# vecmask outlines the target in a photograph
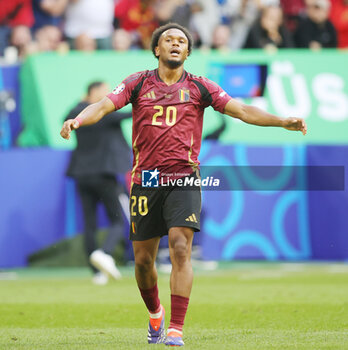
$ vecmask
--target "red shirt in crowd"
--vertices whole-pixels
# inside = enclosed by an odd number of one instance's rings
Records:
[[[30,27],[34,24],[34,19],[31,0],[0,0],[0,26],[6,25],[12,27],[20,25],[24,25]]]
[[[155,18],[153,7],[152,5],[153,1],[149,0],[145,1],[139,0],[120,0],[115,7],[115,18],[117,18],[119,22],[119,27],[127,31],[137,31],[139,35],[144,47],[147,48],[153,32],[158,26],[158,23]]]
[[[303,12],[305,7],[304,0],[281,0],[280,2],[284,13],[287,15],[292,16],[297,16],[302,12]]]
[[[331,8],[330,19],[335,27],[337,32],[338,40],[338,48],[348,48],[348,1],[344,2],[344,0],[331,0]]]

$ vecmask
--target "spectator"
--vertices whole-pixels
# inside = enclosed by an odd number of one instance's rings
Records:
[[[96,50],[97,50],[97,41],[93,38],[89,36],[85,33],[82,33],[75,38],[74,43],[74,49],[79,50],[77,51],[92,52]]]
[[[190,26],[191,18],[193,13],[201,11],[201,5],[195,0],[158,0],[155,7],[156,16],[161,25],[171,22],[177,23],[185,27],[189,28]]]
[[[31,0],[0,0],[0,55],[3,55],[5,48],[10,45],[15,46],[21,54],[26,45],[30,43],[32,38],[31,37],[30,29],[34,21],[33,13],[31,4]]]
[[[240,49],[244,45],[246,38],[251,26],[259,15],[261,8],[270,5],[278,5],[279,1],[277,0],[205,0],[207,1],[199,0],[203,11],[193,14],[193,27],[197,33],[203,47],[215,47],[217,38],[216,35],[216,31],[222,31],[225,35],[228,29],[220,26],[221,25],[229,26],[229,33],[228,48],[234,50]]]
[[[215,0],[198,0],[201,10],[193,14],[192,19],[192,28],[195,33],[195,42],[200,44],[202,48],[208,48],[212,47],[213,43],[213,33],[216,27],[221,23],[220,18],[220,12],[219,7]]]
[[[120,28],[121,29],[115,29],[112,39],[112,46],[114,50],[119,51],[126,51],[132,48],[132,36],[129,32],[125,30]]]
[[[230,32],[229,46],[232,50],[236,50],[241,49],[244,45],[251,27],[259,16],[261,10],[264,3],[260,0],[238,0],[233,3],[237,6],[234,10],[229,22],[231,34]]]
[[[77,49],[83,47],[84,50],[89,51],[94,45],[98,50],[111,49],[111,39],[113,30],[112,21],[113,23],[114,1],[112,0],[71,0],[67,8],[65,16],[64,34],[67,38],[72,49]],[[77,47],[75,41],[77,39],[78,40]],[[91,44],[91,41],[95,41],[95,44]],[[76,39],[82,35],[82,38]]]
[[[60,28],[63,19],[63,15],[65,11],[68,4],[69,0],[32,0],[35,22],[33,28],[32,28],[34,33],[39,29],[45,26],[55,26]]]
[[[67,52],[69,49],[68,44],[62,40],[62,33],[57,26],[50,25],[46,25],[35,31],[34,37],[36,39],[26,46],[25,51],[25,55],[29,55],[34,53],[52,51]]]
[[[58,27],[51,25],[46,25],[37,30],[37,31],[35,35],[39,47],[39,51],[53,51],[57,50],[61,42],[62,38],[62,34]]]
[[[348,0],[331,0],[331,8],[330,19],[334,26],[337,32],[338,42],[338,48],[348,48]]]
[[[302,18],[295,33],[295,38],[296,46],[300,48],[309,48],[313,49],[328,48],[333,48],[337,47],[337,38],[336,31],[332,23],[329,19],[330,4],[329,0],[306,0],[306,17]]]
[[[120,274],[113,261],[112,254],[115,248],[123,238],[124,226],[121,206],[118,200],[119,194],[123,192],[122,188],[115,178],[117,173],[123,174],[130,169],[130,151],[124,138],[120,126],[120,121],[131,116],[130,113],[114,112],[97,124],[81,128],[76,131],[77,141],[77,147],[73,154],[67,171],[67,175],[75,178],[81,199],[84,216],[84,235],[86,252],[92,261],[95,256],[105,259],[111,264],[113,272],[112,277],[119,278]],[[102,82],[93,82],[88,87],[87,97],[71,110],[66,119],[75,118],[85,107],[102,99],[109,91],[108,85]],[[104,204],[110,223],[109,232],[101,250],[97,249],[96,237],[97,223],[97,205],[100,201]],[[95,266],[90,265],[94,273],[93,282],[97,284],[106,284],[107,276],[99,272]]]
[[[115,16],[114,23],[115,29],[122,29],[128,31],[132,38],[131,46],[145,49],[149,49],[152,33],[158,27],[158,23],[155,17],[154,4],[156,0],[119,0],[115,8]]]
[[[231,23],[235,17],[239,15],[241,9],[246,3],[250,3],[259,5],[260,0],[250,0],[252,1],[246,0],[214,0],[217,4],[219,10],[220,16],[220,23],[223,24],[227,25],[231,24]]]
[[[282,9],[283,9],[284,16],[286,27],[293,33],[296,29],[301,16],[305,10],[305,5],[304,0],[280,0]]]
[[[268,6],[262,9],[260,18],[251,28],[246,41],[245,48],[262,48],[266,49],[283,48],[288,48],[293,47],[292,39],[290,34],[286,28],[283,24],[283,16],[281,8],[278,6]]]
[[[229,49],[230,28],[229,26],[221,24],[220,24],[215,27],[213,34],[212,43],[212,48],[215,49],[222,51],[228,51]]]

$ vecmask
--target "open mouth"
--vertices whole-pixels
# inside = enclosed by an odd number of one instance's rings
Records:
[[[180,50],[178,49],[172,49],[170,52],[171,55],[174,56],[179,56],[180,54]]]

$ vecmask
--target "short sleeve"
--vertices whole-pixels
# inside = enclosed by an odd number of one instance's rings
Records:
[[[142,77],[144,76],[144,72],[140,72],[132,74],[125,79],[110,93],[107,96],[114,104],[116,110],[117,110],[125,106],[132,101],[135,92],[137,88],[142,81]]]
[[[217,111],[221,113],[223,113],[226,105],[231,99],[231,97],[218,85],[214,82],[206,78],[201,78],[201,82],[204,87],[206,88],[207,92],[204,97],[206,105],[210,105]]]

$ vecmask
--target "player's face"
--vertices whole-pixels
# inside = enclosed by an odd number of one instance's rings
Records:
[[[186,59],[188,55],[188,40],[185,34],[181,30],[173,28],[166,31],[162,34],[159,40],[158,45],[155,50],[156,55],[160,60],[166,64],[171,68],[176,68],[182,65]]]

